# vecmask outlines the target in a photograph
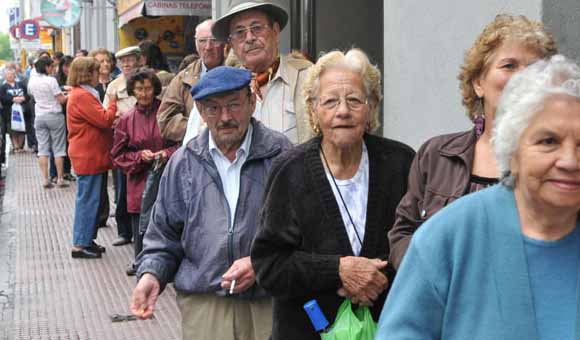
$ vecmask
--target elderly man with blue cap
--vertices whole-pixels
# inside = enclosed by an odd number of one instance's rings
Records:
[[[148,229],[144,238],[144,248],[137,260],[139,282],[133,293],[131,311],[142,320],[152,317],[157,296],[174,279],[178,303],[182,316],[183,339],[267,339],[271,333],[272,319],[271,298],[256,284],[254,271],[249,257],[251,245],[259,225],[259,214],[269,172],[274,159],[291,147],[290,141],[282,134],[269,129],[252,117],[257,100],[250,89],[251,73],[244,69],[221,66],[209,71],[192,89],[192,95],[201,115],[207,124],[205,130],[173,154],[164,171]]]

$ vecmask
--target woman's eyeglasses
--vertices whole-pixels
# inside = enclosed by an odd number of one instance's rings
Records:
[[[360,98],[354,95],[350,95],[346,97],[336,97],[332,96],[326,97],[321,97],[316,100],[317,104],[324,108],[324,109],[331,110],[337,109],[342,101],[344,101],[349,109],[353,111],[357,111],[363,108],[364,105],[368,104],[368,98]]]

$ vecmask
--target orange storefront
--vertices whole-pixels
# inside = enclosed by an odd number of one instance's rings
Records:
[[[194,52],[194,27],[203,20],[211,16],[211,0],[117,0],[117,10],[119,18],[119,48],[136,45],[143,40],[150,40],[156,42],[167,56],[169,63],[175,65],[187,54]]]

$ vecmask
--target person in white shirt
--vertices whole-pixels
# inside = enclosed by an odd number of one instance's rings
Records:
[[[54,155],[57,171],[57,187],[66,187],[69,185],[63,180],[64,168],[64,158],[66,155],[66,133],[65,118],[61,108],[66,102],[67,98],[60,88],[55,78],[48,75],[53,73],[55,65],[51,58],[44,56],[39,59],[35,64],[36,76],[31,78],[28,86],[30,92],[35,100],[35,124],[36,136],[38,143],[38,160],[43,180],[43,187],[48,189],[53,187],[48,175],[48,162],[51,151]]]

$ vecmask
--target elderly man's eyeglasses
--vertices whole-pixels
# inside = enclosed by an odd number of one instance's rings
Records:
[[[211,44],[213,46],[214,46],[220,43],[214,38],[196,38],[196,43],[200,46],[207,46]]]
[[[357,111],[363,108],[364,105],[368,104],[368,98],[362,98],[352,95],[345,97],[336,97],[332,96],[326,97],[321,97],[316,100],[317,104],[324,108],[324,109],[331,110],[337,109],[342,101],[344,101],[349,109],[353,111]]]
[[[208,117],[215,117],[219,115],[225,109],[228,113],[232,114],[236,114],[241,112],[244,102],[240,101],[241,102],[233,102],[222,105],[213,102],[209,103],[203,103],[203,110]]]
[[[232,41],[238,42],[244,40],[246,36],[248,31],[250,31],[252,35],[257,37],[259,36],[263,36],[269,28],[270,27],[266,24],[256,24],[249,27],[239,28],[235,30],[229,35],[229,39]]]

